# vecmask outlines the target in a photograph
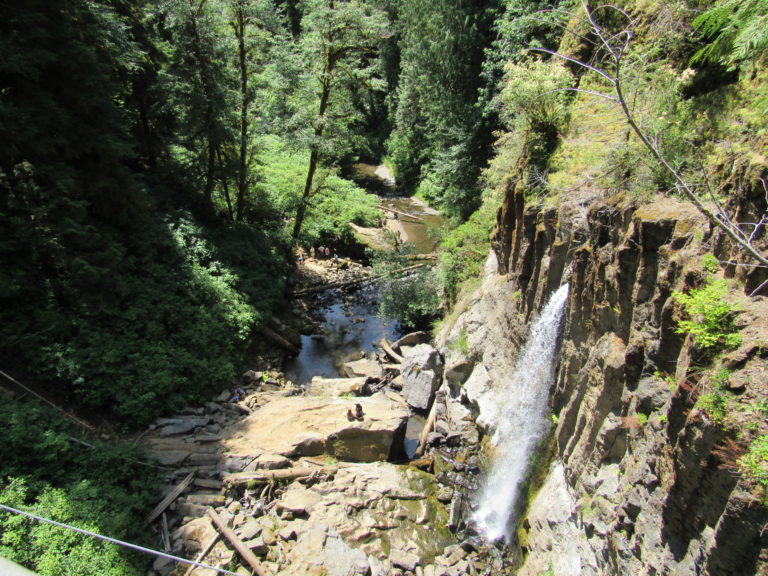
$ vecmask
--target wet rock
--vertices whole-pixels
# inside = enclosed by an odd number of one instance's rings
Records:
[[[406,354],[402,364],[402,375],[404,380],[403,393],[407,403],[414,408],[422,410],[429,409],[434,394],[441,382],[443,367],[442,359],[438,351],[426,344],[420,344]]]

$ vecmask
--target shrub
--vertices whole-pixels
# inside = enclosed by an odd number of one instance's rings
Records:
[[[746,454],[738,460],[739,467],[743,475],[760,486],[768,492],[768,435],[764,434],[752,441]]]
[[[159,486],[158,475],[154,468],[142,463],[144,456],[136,445],[109,445],[79,441],[77,430],[57,413],[33,403],[18,403],[0,397],[0,418],[4,426],[4,437],[0,447],[0,503],[108,536],[146,544],[146,531],[141,528],[142,518],[155,499]],[[138,576],[146,572],[147,558],[98,540],[47,524],[33,522],[15,514],[0,512],[0,554],[32,569],[43,576]]]
[[[440,312],[437,280],[434,270],[430,267],[423,267],[404,274],[400,271],[410,265],[405,254],[379,254],[374,261],[374,273],[383,276],[378,285],[379,297],[379,315],[386,318],[394,318],[406,329],[427,329]]]
[[[731,349],[740,345],[742,340],[737,331],[734,320],[735,314],[738,310],[736,306],[723,300],[728,290],[728,283],[723,279],[709,278],[706,284],[702,289],[691,289],[687,295],[675,290],[673,297],[684,306],[689,319],[679,321],[676,332],[691,334],[696,344],[700,349],[714,351],[721,349]]]

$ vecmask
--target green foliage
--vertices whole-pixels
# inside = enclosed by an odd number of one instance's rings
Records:
[[[684,306],[689,319],[679,321],[676,332],[691,334],[696,344],[700,349],[713,351],[717,350],[734,348],[741,344],[741,337],[735,325],[735,315],[739,308],[723,300],[728,290],[728,285],[725,279],[709,278],[704,288],[690,290],[687,295],[675,290],[673,297]]]
[[[722,369],[709,380],[709,389],[704,393],[700,395],[696,402],[696,407],[705,411],[715,425],[721,428],[726,428],[726,420],[730,407],[728,394],[725,388],[731,373],[726,369]]]
[[[533,130],[545,132],[556,131],[565,124],[568,100],[568,93],[561,90],[571,88],[572,78],[567,69],[558,62],[553,61],[545,62],[534,60],[522,63],[509,63],[505,68],[505,81],[499,97],[501,108],[500,116],[509,128],[515,128],[517,118],[523,119]]]
[[[692,62],[697,63],[709,61],[735,67],[744,60],[761,58],[768,49],[768,4],[763,0],[718,0],[714,6],[701,14],[694,20],[693,25],[708,43],[694,55]]]
[[[367,193],[350,181],[340,177],[331,169],[323,171],[317,178],[319,185],[311,197],[299,240],[305,246],[331,245],[342,246],[353,242],[353,233],[349,226],[350,222],[363,226],[374,226],[381,222],[381,214],[376,208],[378,200],[375,195]],[[266,137],[262,141],[259,157],[262,192],[270,199],[270,203],[286,218],[295,213],[301,200],[301,192],[306,174],[308,154],[291,148],[275,137]]]
[[[707,253],[702,258],[702,267],[710,274],[715,274],[719,269],[719,263],[717,259],[713,254]]]
[[[77,431],[57,413],[33,403],[15,403],[0,396],[0,417],[4,423],[4,440],[0,447],[0,503],[109,536],[146,544],[146,532],[140,528],[142,517],[154,501],[159,487],[158,475],[152,468],[140,463],[144,458],[138,446],[88,442],[92,449],[77,439]],[[10,513],[0,512],[0,554],[45,576],[107,576],[140,575],[146,571],[147,557],[64,529],[32,521]]]
[[[146,424],[163,411],[179,407],[192,399],[204,397],[234,378],[254,325],[263,322],[278,297],[285,272],[267,238],[257,230],[244,227],[206,231],[187,217],[180,217],[161,223],[141,222],[141,233],[124,240],[107,234],[91,250],[74,252],[67,279],[60,279],[57,292],[31,297],[22,286],[6,295],[6,300],[18,303],[2,311],[6,327],[0,334],[8,350],[13,350],[43,382],[62,382],[74,400],[134,426]],[[28,275],[40,278],[43,270],[27,270]],[[23,263],[15,261],[12,269],[22,269]]]
[[[746,478],[762,487],[765,492],[768,492],[768,434],[762,434],[753,440],[750,445],[746,454],[740,458],[738,462],[741,472]]]
[[[483,116],[484,105],[478,105],[478,90],[486,80],[481,75],[485,49],[490,43],[496,3],[492,1],[472,2],[464,0],[401,0],[398,4],[398,31],[400,35],[401,66],[395,101],[394,128],[388,144],[388,156],[392,163],[399,184],[407,189],[419,188],[419,194],[451,216],[464,220],[480,205],[479,174],[490,152],[492,120]]]
[[[484,262],[487,258],[490,247],[490,234],[495,220],[494,209],[491,202],[484,205],[477,211],[464,223],[446,233],[441,242],[439,250],[439,263],[437,274],[441,287],[448,301],[454,301],[463,283],[478,276]]]
[[[399,253],[379,253],[374,260],[374,273],[383,277],[378,283],[379,297],[379,314],[384,318],[395,318],[405,329],[428,329],[431,323],[439,314],[441,302],[438,293],[437,279],[434,270],[430,267],[422,267],[404,274],[402,270],[410,265],[406,251]]]

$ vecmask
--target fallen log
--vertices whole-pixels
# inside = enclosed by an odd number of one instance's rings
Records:
[[[188,474],[186,478],[169,493],[146,517],[144,521],[144,526],[148,525],[161,515],[170,504],[192,483],[194,476],[194,471]]]
[[[402,216],[423,222],[425,220],[418,216],[407,213],[390,208],[386,207],[382,205],[378,205],[379,209],[393,213]]]
[[[436,408],[436,402],[434,402],[424,427],[421,432],[418,445],[414,453],[414,457],[417,458],[421,457],[425,450],[428,436],[433,429],[435,424],[437,411]]]
[[[380,342],[380,344],[385,353],[397,363],[403,363],[403,357],[394,350],[389,342],[385,337]]]
[[[290,352],[298,352],[297,347],[287,339],[273,330],[265,326],[259,328],[260,333],[280,346]]]
[[[355,279],[350,281],[330,283],[292,292],[289,297],[296,298],[311,295],[331,289],[349,287],[369,282],[373,282],[382,278],[382,275],[373,275],[368,277]],[[429,265],[429,262],[424,262],[413,265],[397,270],[391,274],[395,275],[402,274],[410,271],[416,269]]]
[[[301,467],[273,470],[265,470],[249,472],[240,472],[228,474],[223,477],[223,483],[233,486],[244,485],[250,483],[259,484],[263,484],[279,480],[294,480],[310,476],[314,473],[321,472],[325,474],[333,474],[338,470],[339,466],[327,466],[319,468]]]
[[[226,524],[213,509],[209,508],[207,513],[223,536],[229,541],[244,561],[247,562],[258,576],[267,576],[267,572],[264,570],[256,556],[244,543]]]

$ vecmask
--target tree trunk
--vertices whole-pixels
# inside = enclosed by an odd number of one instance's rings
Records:
[[[334,53],[328,50],[326,56],[321,83],[322,87],[318,113],[318,117],[314,133],[316,141],[322,138],[324,127],[324,116],[327,110],[332,84],[331,76],[335,66],[336,57]],[[320,159],[320,155],[317,147],[317,143],[313,143],[301,202],[298,208],[292,236],[294,241],[298,238],[306,213],[307,206],[311,195],[314,176]]]
[[[240,145],[238,171],[238,190],[235,221],[240,222],[243,215],[248,182],[248,112],[250,101],[248,89],[247,51],[245,42],[246,24],[246,16],[244,12],[242,2],[238,2],[235,12],[235,21],[233,25],[237,36],[241,86],[240,135]]]

